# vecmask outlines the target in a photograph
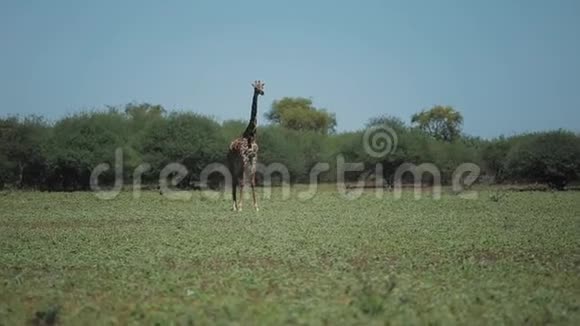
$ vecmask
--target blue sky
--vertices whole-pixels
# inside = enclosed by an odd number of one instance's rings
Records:
[[[452,105],[464,114],[466,133],[486,137],[557,128],[580,129],[580,1],[571,0],[405,1],[218,1],[22,1],[2,0],[0,6],[0,114],[40,114],[53,119],[81,110],[137,102],[160,104],[171,110],[187,110],[212,115],[219,119],[248,119],[252,80],[263,79],[266,83],[266,96],[261,98],[262,113],[269,108],[272,101],[285,96],[311,97],[316,105],[336,113],[339,131],[359,129],[371,117],[383,114],[398,116],[407,121],[413,113],[436,104]]]

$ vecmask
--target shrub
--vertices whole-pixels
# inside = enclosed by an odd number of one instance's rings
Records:
[[[188,171],[188,176],[181,181],[180,186],[185,187],[191,185],[194,181],[199,180],[201,171],[208,165],[214,163],[224,163],[228,144],[221,133],[220,125],[214,120],[205,116],[193,113],[172,113],[164,119],[152,124],[144,134],[137,149],[142,155],[145,162],[151,164],[151,171],[145,176],[152,180],[157,180],[163,168],[170,163],[178,163],[184,165]]]
[[[35,116],[30,116],[25,118],[11,117],[0,120],[0,189],[6,184],[13,184],[19,187],[30,185],[32,186],[40,184],[43,180],[45,176],[46,160],[42,149],[49,133],[49,129],[48,125],[42,118]]]
[[[531,182],[540,182],[545,183],[555,189],[563,189],[569,182],[577,179],[580,172],[580,137],[570,132],[560,130],[556,131],[533,134],[528,137],[524,137],[511,148],[507,155],[504,168],[508,177],[512,180],[525,180]]]
[[[126,116],[113,110],[108,112],[84,112],[67,117],[57,122],[52,129],[51,136],[44,149],[47,160],[48,173],[46,186],[51,189],[63,189],[67,190],[88,189],[92,170],[101,163],[109,164],[112,168],[115,163],[115,150],[126,145],[128,137]],[[103,174],[101,178],[110,183],[114,177],[114,167]]]

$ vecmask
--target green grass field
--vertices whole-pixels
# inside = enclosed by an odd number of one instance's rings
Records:
[[[414,201],[411,191],[396,201],[391,194],[379,200],[371,192],[352,202],[342,199],[336,192],[326,189],[310,201],[282,200],[277,192],[268,200],[261,200],[261,212],[255,213],[247,201],[243,212],[231,212],[229,200],[210,200],[196,193],[190,201],[171,201],[154,192],[145,192],[140,199],[133,199],[129,191],[110,201],[99,200],[91,193],[0,193],[0,325],[18,325],[36,319],[50,322],[53,316],[63,325],[108,324],[197,324],[291,324],[328,325],[347,324],[473,324],[580,324],[580,192],[506,192],[504,196],[495,196],[495,191],[482,191],[477,200],[469,200],[447,193],[438,201],[427,197]]]

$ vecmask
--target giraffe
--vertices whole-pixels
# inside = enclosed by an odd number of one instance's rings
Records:
[[[256,81],[252,84],[254,91],[252,101],[250,120],[247,127],[241,136],[233,140],[230,144],[227,159],[232,178],[231,180],[233,203],[233,211],[241,211],[243,202],[243,192],[244,186],[249,179],[251,187],[254,207],[257,212],[259,210],[256,198],[255,189],[255,177],[257,160],[257,156],[259,148],[256,141],[257,119],[257,108],[258,96],[264,95],[264,83],[260,81]],[[237,186],[240,185],[240,198],[238,203],[236,196]]]

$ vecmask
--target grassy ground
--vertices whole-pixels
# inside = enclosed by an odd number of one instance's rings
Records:
[[[5,193],[0,195],[0,325],[16,325],[33,319],[49,321],[55,317],[61,324],[282,324],[385,324],[475,324],[580,324],[580,193],[513,192],[502,194],[484,190],[475,201],[448,194],[437,200],[426,198],[414,200],[410,192],[397,200],[390,194],[379,200],[371,192],[356,200],[346,201],[333,191],[325,190],[309,201],[281,200],[279,192],[263,202],[258,214],[247,205],[242,213],[231,213],[229,200],[209,200],[196,192],[190,201],[171,201],[154,192],[146,192],[137,200],[128,192],[111,201],[98,200],[92,193]]]

